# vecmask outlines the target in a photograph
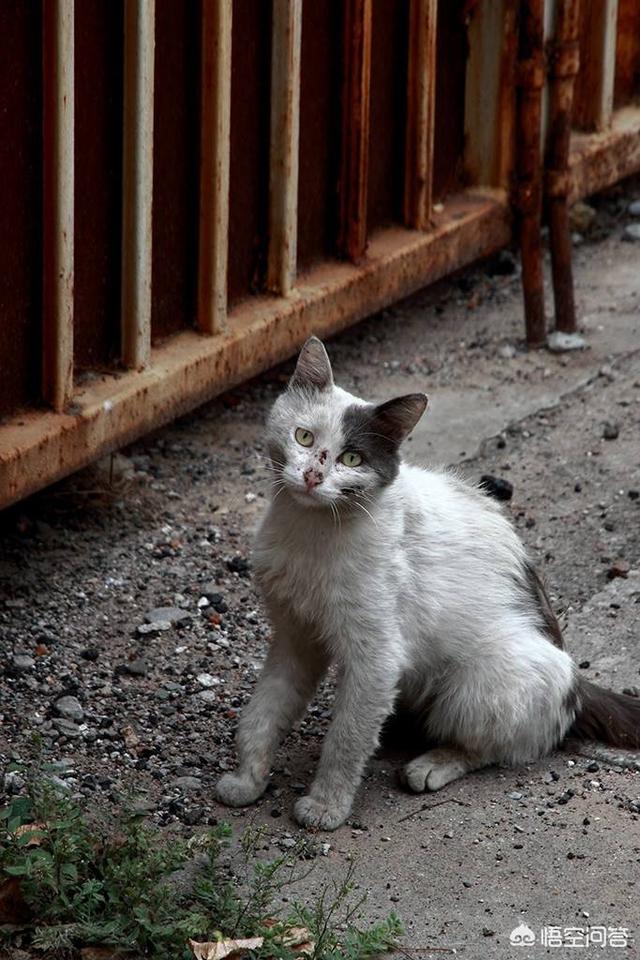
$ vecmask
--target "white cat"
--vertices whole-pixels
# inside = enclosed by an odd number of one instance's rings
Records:
[[[252,700],[243,713],[238,730],[239,769],[217,782],[218,799],[235,807],[252,803],[265,791],[276,746],[305,709],[329,663],[336,664],[339,678],[334,713],[312,788],[295,804],[295,816],[302,825],[334,830],[347,817],[368,758],[376,748],[382,724],[397,705],[417,713],[427,737],[442,744],[411,761],[403,772],[406,785],[413,791],[436,790],[469,771],[493,764],[518,764],[541,757],[569,733],[601,739],[619,746],[640,746],[640,701],[603,690],[580,678],[569,655],[563,650],[559,627],[521,541],[500,508],[485,493],[448,473],[405,465],[398,450],[427,407],[426,395],[412,394],[375,406],[334,385],[329,359],[321,342],[313,337],[304,346],[288,389],[276,400],[268,422],[268,445],[277,487],[255,543],[255,570],[273,626],[273,643]]]

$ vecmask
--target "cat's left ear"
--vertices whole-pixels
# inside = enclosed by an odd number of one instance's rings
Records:
[[[411,432],[427,408],[428,400],[427,395],[420,393],[414,393],[390,400],[376,407],[373,416],[374,423],[377,431],[395,444],[400,444]]]
[[[313,336],[306,341],[300,353],[295,370],[288,386],[316,390],[325,390],[333,385],[333,375],[329,358],[322,342],[317,337]]]

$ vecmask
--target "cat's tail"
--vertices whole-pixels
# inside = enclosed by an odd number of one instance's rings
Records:
[[[578,676],[576,690],[576,715],[568,736],[583,740],[593,740],[610,746],[628,749],[640,749],[640,698],[614,692],[600,687]]]

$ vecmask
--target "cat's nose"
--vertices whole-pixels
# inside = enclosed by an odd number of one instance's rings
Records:
[[[319,471],[315,470],[312,468],[308,468],[303,474],[303,478],[305,482],[307,491],[310,491],[323,482],[323,474]]]

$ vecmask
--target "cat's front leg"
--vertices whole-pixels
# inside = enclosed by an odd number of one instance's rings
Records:
[[[292,634],[290,629],[283,624],[276,631],[275,637],[252,698],[242,714],[237,733],[239,764],[235,772],[223,775],[216,785],[215,793],[220,802],[232,806],[244,806],[255,802],[263,793],[267,785],[274,754],[278,744],[293,724],[303,713],[326,667],[326,662],[319,650],[306,644],[302,645],[299,637]]]
[[[391,663],[392,658],[380,658],[376,661],[363,657],[360,662],[351,663],[343,672],[332,721],[323,746],[321,758],[315,778],[308,794],[297,801],[294,810],[295,818],[304,826],[334,831],[348,816],[367,761],[377,747],[382,723],[392,711],[400,672]]]

